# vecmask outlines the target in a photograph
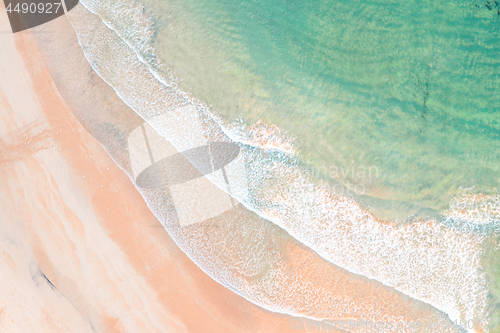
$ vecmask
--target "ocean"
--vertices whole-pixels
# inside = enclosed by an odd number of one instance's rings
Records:
[[[481,261],[485,253],[485,240],[495,235],[499,219],[499,85],[500,9],[496,3],[464,2],[246,1],[236,3],[229,1],[84,1],[68,15],[90,65],[145,122],[128,136],[131,163],[127,171],[150,207],[185,253],[209,275],[236,293],[269,310],[317,319],[376,318],[372,300],[358,309],[354,301],[331,292],[339,286],[327,278],[316,285],[301,284],[311,276],[330,276],[330,265],[307,267],[305,277],[297,273],[295,258],[285,257],[287,241],[293,241],[347,272],[372,279],[414,299],[431,305],[455,320],[488,320],[489,279]],[[190,175],[162,176],[160,162],[179,155],[195,167]]]

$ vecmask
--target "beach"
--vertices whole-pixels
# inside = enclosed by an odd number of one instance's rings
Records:
[[[377,316],[412,322],[435,320],[449,324],[449,318],[442,312],[379,282],[353,273],[332,264],[279,228],[241,206],[224,216],[210,221],[219,229],[207,227],[207,232],[236,229],[238,220],[267,231],[277,263],[273,271],[287,274],[273,276],[273,281],[283,291],[289,291],[283,286],[305,285],[304,290],[271,299],[281,306],[280,311],[296,311],[301,317],[269,311],[244,298],[234,286],[224,286],[199,267],[180,249],[148,206],[131,179],[132,169],[126,139],[130,133],[144,122],[91,67],[67,18],[63,17],[26,32],[1,34],[0,55],[3,64],[0,85],[0,196],[0,220],[3,236],[1,246],[2,277],[8,282],[0,287],[0,323],[9,332],[93,332],[293,332],[297,328],[291,324],[311,318],[371,320]],[[238,249],[225,246],[212,256],[227,252],[228,267],[240,268],[241,262],[229,260],[240,254]],[[252,287],[260,284],[259,276],[249,278],[242,273],[242,280]],[[7,17],[0,16],[0,31],[9,32]],[[456,327],[450,326],[448,331],[458,331]],[[306,330],[320,333],[320,328]],[[342,304],[333,310],[332,304]]]
[[[106,152],[75,118],[53,83],[30,31],[12,35],[3,32],[0,53],[2,63],[10,66],[2,67],[0,128],[1,142],[1,227],[2,231],[1,258],[3,284],[1,288],[0,323],[3,332],[253,332],[289,331],[289,317],[264,311],[221,286],[204,273],[181,252],[147,207],[142,198],[123,171],[114,163]],[[7,16],[0,16],[1,31],[9,31]],[[71,30],[64,16],[53,22]]]

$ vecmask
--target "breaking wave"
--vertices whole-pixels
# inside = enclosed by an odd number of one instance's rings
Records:
[[[225,122],[213,109],[179,88],[172,73],[159,62],[151,45],[153,23],[143,15],[143,6],[123,1],[118,2],[83,0],[82,4],[91,12],[99,17],[102,22],[80,7],[68,14],[86,57],[97,73],[117,92],[118,96],[179,151],[191,149],[198,145],[193,123],[201,122],[205,136],[213,141],[233,142],[239,145],[245,168],[227,176],[233,179],[244,179],[229,194],[251,211],[272,222],[327,260],[347,270],[376,280],[414,298],[425,302],[448,314],[452,320],[486,318],[487,290],[486,278],[480,264],[484,234],[472,234],[436,220],[420,221],[398,226],[379,220],[349,197],[332,195],[323,188],[311,182],[308,173],[299,167],[297,153],[292,140],[283,136],[277,127],[259,122],[248,129]],[[185,251],[189,252],[197,264],[231,289],[255,302],[272,310],[323,318],[295,310],[294,306],[276,297],[266,297],[262,295],[276,295],[280,289],[277,284],[280,268],[268,271],[262,279],[262,292],[241,282],[222,268],[225,263],[210,259],[209,251],[203,256],[193,250],[206,243],[205,235],[196,233],[194,227],[183,233],[177,228],[169,228],[170,215],[164,212],[165,208],[154,196],[143,191],[151,208]],[[498,197],[475,196],[465,190],[454,199],[447,214],[448,220],[475,221],[474,223],[497,223],[499,214]],[[272,264],[269,257],[264,264],[250,260],[244,269],[250,276]],[[222,191],[229,191],[221,178],[208,177]],[[222,243],[214,244],[213,250],[228,241],[218,239]],[[239,255],[249,258],[253,255],[243,251]],[[289,282],[291,287],[300,289],[300,285]],[[166,116],[160,121],[156,120],[159,115]],[[254,243],[262,241],[255,238]]]

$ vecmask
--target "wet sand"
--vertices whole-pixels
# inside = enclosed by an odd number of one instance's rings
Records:
[[[262,332],[294,332],[290,324],[293,317],[269,312],[258,307],[220,285],[199,269],[176,245],[148,208],[128,177],[114,162],[105,150],[88,132],[103,124],[104,110],[113,108],[116,117],[125,106],[114,93],[90,68],[76,42],[76,37],[65,16],[32,31],[15,34],[1,34],[0,57],[3,65],[0,74],[0,225],[2,238],[0,244],[0,275],[6,283],[0,285],[0,325],[10,332]],[[385,316],[408,311],[421,318],[439,314],[429,306],[415,305],[411,300],[364,279],[358,280],[339,270],[350,283],[351,295],[365,295],[368,300],[377,294],[378,302],[387,301]],[[78,122],[75,117],[87,110],[72,107],[82,98],[88,98],[87,108],[93,108],[98,123],[87,117]],[[58,73],[55,68],[64,60],[81,64],[71,73]],[[287,256],[310,256],[309,250],[304,250],[291,243]],[[45,42],[56,33],[62,50],[58,55]],[[64,82],[64,75],[73,75],[75,87],[56,86],[57,82]],[[6,16],[0,16],[0,31],[9,31]],[[125,157],[116,152],[115,157],[126,165]],[[339,291],[339,295],[350,291]]]

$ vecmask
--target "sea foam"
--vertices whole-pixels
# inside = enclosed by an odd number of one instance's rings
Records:
[[[192,115],[188,112],[181,114],[172,111],[187,105],[195,106],[187,109],[200,114],[207,137],[216,137],[239,144],[245,164],[245,171],[233,177],[245,177],[247,189],[231,192],[232,196],[250,210],[281,227],[291,235],[329,261],[350,271],[379,281],[412,297],[430,304],[448,314],[452,320],[467,319],[486,319],[487,286],[484,272],[480,266],[482,235],[465,233],[434,220],[416,222],[399,227],[381,222],[350,198],[343,196],[334,196],[310,181],[307,173],[299,167],[292,142],[282,137],[276,128],[271,128],[257,123],[246,138],[228,125],[210,107],[178,88],[175,80],[158,61],[150,42],[152,34],[151,21],[141,15],[141,7],[124,2],[92,1],[80,1],[84,6],[103,20],[108,30],[79,17],[85,15],[80,8],[68,14],[88,61],[100,76],[116,91],[120,98],[151,125],[161,135],[181,151],[193,147],[191,124]],[[224,275],[223,264],[210,261],[209,256],[199,256],[198,264],[232,289],[259,304],[283,312],[292,312],[292,306],[281,303],[276,299],[263,297],[262,294],[276,295],[276,271],[268,276],[261,293],[259,297],[254,287],[235,283],[237,277]],[[176,240],[195,256],[192,248],[202,244],[195,241],[200,235],[192,238],[177,235]],[[165,219],[160,203],[150,203],[154,212]],[[162,113],[170,115],[167,121],[157,122],[150,121]],[[219,179],[211,179],[221,190],[226,191],[226,186]]]

